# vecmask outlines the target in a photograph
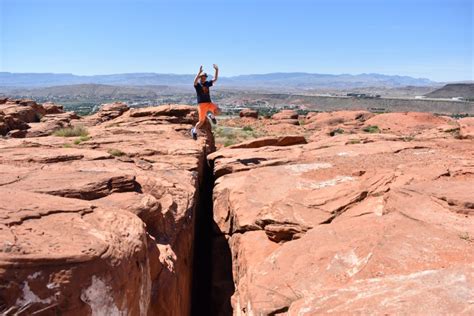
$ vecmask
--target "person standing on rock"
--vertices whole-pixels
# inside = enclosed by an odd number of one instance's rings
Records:
[[[217,123],[215,117],[220,111],[219,107],[211,101],[209,88],[214,85],[218,78],[218,66],[214,63],[215,74],[213,80],[207,80],[208,76],[203,70],[202,64],[198,73],[194,80],[194,86],[197,94],[198,110],[199,116],[199,120],[195,127],[192,128],[191,132],[193,139],[197,140],[197,130],[201,128],[205,122],[207,115],[215,125]]]

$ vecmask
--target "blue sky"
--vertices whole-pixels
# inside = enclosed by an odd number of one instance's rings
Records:
[[[366,73],[373,72],[424,77],[439,81],[473,80],[473,0],[320,0],[199,0],[127,0],[0,0],[0,71],[23,72],[54,72],[84,74],[102,74],[135,72],[194,73],[202,63],[209,72],[213,63],[219,64],[222,75],[297,71],[317,73]]]

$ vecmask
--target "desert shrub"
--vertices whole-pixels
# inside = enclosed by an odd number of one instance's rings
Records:
[[[348,143],[349,144],[359,144],[362,142],[358,139],[350,139]]]
[[[90,140],[92,138],[89,136],[81,136],[73,142],[75,143],[73,144],[78,145],[83,142],[86,141]]]
[[[404,136],[400,139],[403,140],[405,142],[410,142],[414,140],[416,138],[413,136]]]
[[[122,151],[118,149],[109,149],[108,152],[110,155],[118,157],[125,155],[126,154]]]
[[[254,131],[252,130],[254,129],[250,126],[244,126],[242,130],[248,132]]]
[[[65,143],[65,145],[64,143],[62,147],[65,148],[72,148],[72,145],[68,143]]]
[[[378,126],[374,125],[370,125],[363,128],[364,133],[365,132],[370,133],[380,133],[380,130]]]
[[[224,147],[227,147],[233,145],[235,143],[234,140],[230,139],[227,139],[224,143]]]
[[[331,136],[335,136],[337,134],[343,134],[344,132],[345,131],[341,128],[338,128],[333,130],[328,134]]]
[[[53,133],[54,136],[67,137],[75,137],[80,136],[85,137],[89,134],[88,133],[87,129],[82,126],[76,126],[72,127],[69,127],[61,128],[57,130]]]

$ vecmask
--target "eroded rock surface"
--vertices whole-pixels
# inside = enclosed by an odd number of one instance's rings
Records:
[[[247,109],[242,109],[239,113],[239,115],[240,117],[253,118],[257,119],[259,114],[258,110],[254,109],[245,108]]]
[[[64,112],[63,107],[52,103],[39,104],[31,100],[10,100],[6,98],[0,102],[0,135],[16,138],[46,136],[50,135],[57,129],[70,126],[72,120],[77,120],[80,118],[73,112]]]
[[[99,114],[84,120],[89,124],[87,138],[50,136],[0,140],[0,312],[9,315],[18,314],[65,315],[187,315],[190,309],[193,255],[194,223],[206,154],[213,146],[212,140],[206,141],[205,133],[195,142],[189,135],[190,123],[195,115],[195,107],[181,106],[170,106],[131,110],[120,104],[105,105]],[[57,111],[53,106],[47,106],[49,113]],[[43,120],[53,114],[44,114]]]
[[[330,313],[339,314],[473,314],[474,289],[474,156],[472,139],[461,139],[455,131],[458,123],[448,118],[416,113],[400,113],[376,115],[366,112],[350,112],[310,115],[307,120],[319,125],[309,137],[310,143],[285,147],[271,146],[255,148],[224,148],[208,156],[215,166],[214,215],[217,233],[226,237],[232,255],[234,292],[231,301],[235,315],[310,315]],[[332,136],[318,132],[327,126],[345,126],[347,132]],[[376,126],[381,130],[376,133],[363,132],[364,126]]]

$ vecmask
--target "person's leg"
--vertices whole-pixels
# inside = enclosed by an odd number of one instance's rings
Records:
[[[220,113],[220,109],[217,105],[213,103],[209,103],[208,109],[209,115],[209,117],[213,123],[213,124],[217,124],[217,122],[215,116],[219,114]]]
[[[201,128],[204,123],[206,119],[206,114],[207,112],[205,103],[200,103],[202,104],[198,104],[198,111],[199,121],[191,131],[193,139],[197,139],[197,130]]]

